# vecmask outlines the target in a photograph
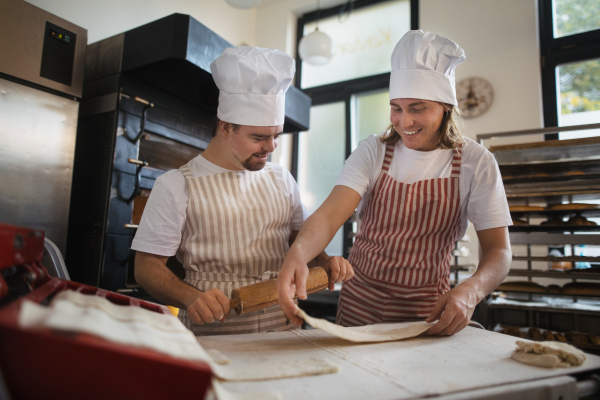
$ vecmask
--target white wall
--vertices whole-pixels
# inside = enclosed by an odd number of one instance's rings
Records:
[[[255,44],[256,18],[256,9],[246,10],[239,10],[231,7],[222,0],[63,0],[26,0],[30,3],[88,30],[88,43],[92,43],[159,19],[174,13],[178,13],[190,15],[234,45]]]
[[[440,33],[459,43],[466,53],[466,61],[456,69],[456,81],[473,76],[481,77],[489,81],[494,89],[494,102],[485,114],[477,118],[466,120],[467,135],[474,139],[478,133],[486,133],[539,128],[543,126],[537,16],[537,0],[505,0],[501,1],[489,0],[420,0],[420,25],[421,29]],[[526,142],[541,138],[525,137]]]

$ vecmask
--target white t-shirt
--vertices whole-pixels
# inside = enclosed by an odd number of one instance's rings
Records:
[[[179,170],[170,170],[158,178],[153,187],[131,247],[133,250],[145,252],[162,256],[171,256],[175,255],[180,245],[187,215],[189,189],[184,176]],[[292,209],[292,230],[299,230],[307,216],[307,211],[301,202],[298,186],[289,172],[278,164],[268,163],[274,172],[290,202]],[[187,164],[194,178],[213,175],[231,171],[213,164],[200,155],[193,159]]]
[[[473,223],[476,231],[513,225],[511,218],[500,172],[494,157],[487,149],[466,137],[463,150],[459,183],[461,212],[461,237],[465,233],[469,220]],[[382,168],[386,145],[380,141],[378,135],[371,135],[360,143],[358,147],[349,157],[336,184],[349,187],[357,191],[362,197],[358,210],[360,217],[369,199],[373,188]],[[395,146],[393,159],[388,172],[391,177],[400,182],[410,184],[423,180],[450,177],[453,149],[439,149],[426,152],[409,149],[399,140]]]

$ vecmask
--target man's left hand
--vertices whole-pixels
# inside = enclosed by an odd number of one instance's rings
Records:
[[[354,272],[352,267],[350,263],[345,258],[337,256],[330,257],[324,262],[320,260],[319,266],[324,268],[327,272],[331,271],[330,275],[330,279],[328,284],[328,288],[331,292],[335,287],[335,283],[344,282],[354,277]]]
[[[428,334],[441,336],[446,335],[452,335],[458,333],[467,326],[479,301],[477,297],[476,292],[473,288],[469,287],[468,282],[464,282],[445,294],[439,298],[426,322],[433,322],[439,318],[439,321],[429,329]]]

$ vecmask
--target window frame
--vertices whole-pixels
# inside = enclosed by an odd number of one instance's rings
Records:
[[[304,28],[307,23],[337,15],[343,5],[304,14],[297,19],[296,62],[296,71],[295,86],[309,96],[312,100],[312,106],[322,105],[334,102],[344,101],[346,114],[345,133],[345,159],[351,154],[352,136],[351,120],[352,116],[352,96],[355,94],[389,88],[390,72],[333,83],[325,85],[306,88],[301,88],[302,76],[302,62],[298,51],[299,43],[304,35]],[[292,142],[292,148],[291,173],[294,179],[298,180],[299,134],[294,134]],[[410,30],[419,29],[419,0],[410,0]],[[352,244],[352,238],[348,237],[353,225],[349,222],[345,222],[343,233],[344,238],[343,249],[343,257],[348,257],[348,249]],[[352,0],[354,11],[359,9],[390,1],[390,0]]]
[[[538,6],[539,18],[540,54],[542,89],[542,98],[544,127],[558,127],[559,103],[557,99],[558,87],[556,69],[560,65],[600,58],[600,29],[554,38],[554,27],[553,0],[539,0]],[[558,133],[544,135],[547,140],[555,140],[559,138]]]

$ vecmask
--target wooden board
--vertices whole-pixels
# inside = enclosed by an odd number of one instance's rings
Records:
[[[600,144],[600,137],[590,137],[588,138],[584,138],[564,140],[556,140],[537,142],[492,146],[489,149],[490,152],[496,152],[517,150],[530,149],[553,148],[558,147],[578,146],[596,144]]]
[[[515,383],[600,369],[600,357],[590,355],[583,366],[569,369],[546,369],[519,364],[510,358],[516,338],[498,333],[468,327],[459,334],[449,337],[435,337],[423,336],[405,341],[375,344],[353,344],[333,337],[319,330],[238,335],[199,337],[199,342],[207,349],[217,349],[235,363],[245,363],[250,369],[255,361],[300,359],[314,357],[326,358],[340,367],[340,373],[273,381],[238,383],[225,383],[226,389],[236,392],[280,391],[286,400],[322,398],[330,400],[343,399],[409,399],[463,392],[485,387]],[[398,329],[405,324],[389,324]],[[374,325],[369,329],[381,329],[381,325]]]

